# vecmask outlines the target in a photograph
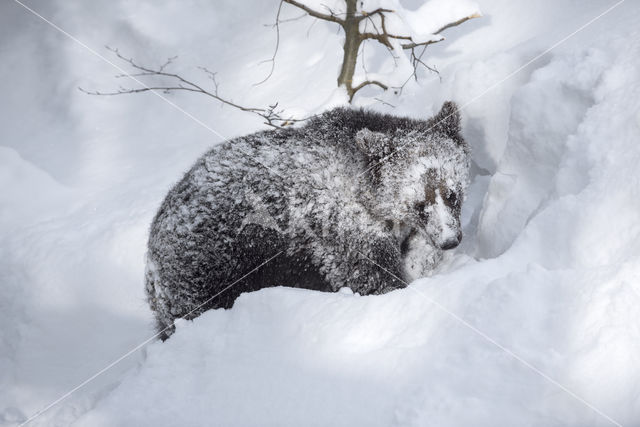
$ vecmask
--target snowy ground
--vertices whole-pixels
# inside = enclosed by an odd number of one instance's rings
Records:
[[[464,209],[465,241],[434,276],[417,281],[409,288],[374,298],[279,288],[243,295],[232,310],[209,312],[192,322],[182,324],[167,343],[155,342],[129,356],[29,424],[47,426],[299,425],[440,426],[640,426],[640,32],[640,3],[628,0],[550,51],[545,51],[615,4],[609,0],[477,0],[485,16],[448,31],[446,43],[434,46],[427,61],[440,69],[442,81],[430,74],[406,88],[401,98],[383,95],[395,108],[373,102],[371,108],[419,117],[429,116],[448,98],[464,106],[464,134],[474,148],[475,176]],[[153,334],[152,320],[142,292],[143,261],[148,223],[168,188],[206,148],[222,140],[152,94],[126,97],[89,97],[75,88],[114,89],[117,71],[10,0],[0,4],[0,84],[2,96],[0,167],[0,425],[16,426]],[[105,56],[104,44],[120,48],[123,53],[154,63],[179,53],[176,69],[190,74],[198,64],[217,70],[222,92],[248,104],[263,105],[276,101],[299,111],[317,111],[335,100],[334,85],[341,51],[340,36],[331,25],[304,19],[284,24],[274,76],[264,85],[252,87],[267,74],[276,34],[266,24],[274,20],[277,1],[227,2],[94,2],[30,1],[28,5]],[[227,138],[261,129],[260,120],[194,96],[174,95],[170,99]],[[366,54],[371,66],[385,66],[386,53],[369,49]],[[411,8],[421,2],[402,2]]]

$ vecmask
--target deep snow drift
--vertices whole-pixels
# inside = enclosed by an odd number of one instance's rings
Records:
[[[406,289],[375,297],[276,288],[243,295],[231,310],[210,311],[192,322],[181,322],[170,341],[153,343],[129,357],[33,421],[31,425],[127,426],[212,425],[585,426],[640,425],[640,152],[640,32],[633,29],[640,18],[640,5],[629,0],[485,94],[484,91],[613,5],[613,1],[530,1],[479,0],[484,17],[449,31],[447,45],[434,45],[429,60],[440,68],[442,81],[431,75],[406,88],[401,98],[383,95],[396,109],[362,98],[361,103],[398,114],[429,117],[445,98],[463,104],[464,133],[473,148],[475,177],[464,206],[465,241],[432,277],[419,280]],[[220,139],[154,97],[92,98],[75,91],[75,86],[108,87],[115,71],[9,1],[0,6],[3,104],[0,156],[0,423],[15,426],[153,334],[152,319],[143,297],[143,258],[148,223],[167,189],[206,148]],[[313,111],[335,99],[334,76],[340,56],[340,38],[328,24],[314,24],[307,38],[286,36],[306,33],[311,19],[285,24],[275,73],[267,86],[250,87],[268,72],[269,64],[255,65],[270,56],[274,40],[271,28],[260,26],[274,19],[274,4],[258,1],[252,8],[230,1],[215,8],[195,2],[158,4],[121,2],[109,8],[81,3],[34,2],[32,6],[93,47],[110,44],[151,62],[180,52],[179,70],[202,64],[218,69],[223,90],[248,103],[265,104],[277,100],[298,110]],[[248,133],[261,126],[258,120],[195,97],[179,96],[171,98],[226,137]],[[388,60],[385,51],[366,53],[375,65]],[[232,28],[238,38],[224,39]]]

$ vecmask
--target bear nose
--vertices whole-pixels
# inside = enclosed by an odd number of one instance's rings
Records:
[[[459,232],[455,238],[451,238],[446,241],[441,245],[441,249],[446,250],[452,249],[458,246],[460,242],[462,237],[462,233]]]
[[[441,249],[446,250],[452,249],[458,246],[459,242],[455,239],[451,239],[449,240],[448,240],[441,245]]]

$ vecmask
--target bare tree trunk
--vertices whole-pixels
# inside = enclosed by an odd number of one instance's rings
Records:
[[[394,14],[393,10],[382,7],[369,11],[361,10],[359,15],[357,9],[359,0],[343,0],[347,6],[345,15],[335,13],[329,7],[323,6],[329,13],[316,10],[306,5],[303,0],[280,0],[280,6],[284,2],[292,5],[304,11],[309,15],[318,19],[335,23],[341,26],[345,33],[343,59],[337,82],[339,87],[344,86],[351,102],[355,94],[361,89],[370,85],[375,85],[385,90],[389,89],[386,83],[378,80],[367,80],[365,75],[365,79],[354,87],[353,81],[360,45],[367,40],[375,40],[386,47],[394,56],[393,49],[400,48],[411,51],[411,56],[414,72],[409,78],[413,77],[417,78],[416,70],[419,64],[436,73],[438,71],[428,66],[421,59],[427,45],[444,40],[444,38],[436,38],[424,41],[414,41],[411,34],[404,31],[397,33],[389,33],[385,25],[386,14]],[[467,20],[481,16],[478,11],[470,15],[446,24],[432,34],[436,35],[449,28],[459,25]],[[366,19],[370,19],[375,16],[379,20],[377,25],[372,19],[373,31],[360,32],[360,22]],[[414,50],[418,47],[423,47],[422,53],[417,56]],[[276,28],[278,28],[280,8],[276,20]],[[275,53],[271,60],[275,59]]]
[[[339,76],[337,82],[339,86],[345,85],[350,102],[355,93],[353,86],[353,77],[357,61],[358,51],[363,39],[359,30],[359,20],[356,20],[357,0],[346,0],[347,5],[346,16],[344,20],[343,26],[345,33],[344,51],[342,64]]]

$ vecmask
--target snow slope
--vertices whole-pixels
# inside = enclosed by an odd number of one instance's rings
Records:
[[[634,29],[640,17],[640,4],[628,0],[551,51],[544,51],[616,3],[609,1],[538,1],[478,0],[484,17],[448,31],[446,45],[434,45],[429,61],[440,68],[442,81],[429,75],[406,88],[401,98],[383,96],[395,109],[364,98],[359,102],[378,109],[416,116],[429,116],[447,98],[464,105],[464,133],[474,150],[474,181],[464,207],[465,241],[434,275],[388,295],[365,297],[278,288],[243,295],[231,310],[209,312],[192,322],[183,322],[168,342],[155,342],[128,357],[29,425],[128,426],[218,425],[577,426],[640,425],[640,158],[640,32]],[[147,225],[167,189],[205,148],[221,139],[152,95],[123,98],[91,98],[74,90],[75,85],[109,88],[113,69],[9,1],[0,5],[0,39],[2,102],[0,164],[0,425],[17,425],[154,333],[142,290],[143,259]],[[258,106],[277,99],[294,110],[315,111],[335,98],[333,86],[340,54],[340,38],[329,24],[315,23],[305,38],[311,19],[286,24],[274,73],[268,84],[251,87],[268,72],[269,64],[256,65],[270,56],[274,40],[272,29],[259,25],[273,20],[276,2],[254,2],[251,8],[228,0],[215,8],[196,0],[187,2],[93,4],[81,2],[34,2],[29,4],[97,50],[106,43],[151,62],[180,52],[179,69],[188,72],[202,61],[218,71],[223,90]],[[260,128],[259,120],[195,97],[177,96],[170,98],[227,138]],[[386,61],[385,51],[367,53],[372,65]]]

